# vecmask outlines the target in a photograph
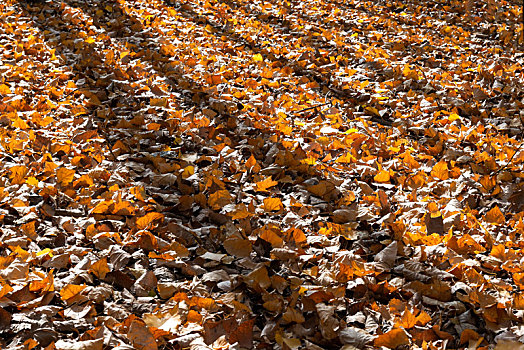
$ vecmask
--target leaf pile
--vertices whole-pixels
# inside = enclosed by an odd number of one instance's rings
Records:
[[[19,349],[241,349],[344,349],[388,347],[454,348],[521,347],[524,334],[524,222],[524,108],[524,71],[522,7],[509,1],[294,1],[222,0],[200,1],[51,0],[38,2],[8,0],[0,3],[0,347]]]

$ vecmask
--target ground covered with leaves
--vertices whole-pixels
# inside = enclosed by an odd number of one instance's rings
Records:
[[[169,0],[71,0],[25,1],[5,0],[0,5],[0,349],[245,349],[468,348],[522,348],[524,344],[524,146],[524,68],[522,10],[519,4],[506,1],[280,0]]]

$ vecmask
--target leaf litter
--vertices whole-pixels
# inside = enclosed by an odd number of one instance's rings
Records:
[[[417,348],[522,348],[524,272],[521,265],[524,206],[523,169],[523,34],[521,6],[513,2],[373,1],[128,1],[7,1],[0,4],[0,139],[1,155],[0,188],[0,347],[16,349],[209,349],[272,348],[292,349]]]

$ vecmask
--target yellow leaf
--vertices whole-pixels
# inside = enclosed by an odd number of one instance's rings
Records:
[[[28,177],[27,181],[26,179],[26,184],[28,184],[30,186],[37,187],[39,183],[39,181],[34,177]]]
[[[25,166],[21,165],[19,166],[15,166],[10,168],[11,172],[10,179],[11,177],[11,184],[22,184],[26,181],[24,179],[28,172],[28,168]]]
[[[60,294],[61,298],[65,301],[77,295],[84,290],[87,286],[85,285],[80,285],[68,284],[60,290]]]
[[[106,275],[110,270],[107,262],[107,258],[103,258],[92,264],[90,270],[88,271],[94,274],[94,275],[100,279],[104,279]]]
[[[454,113],[453,113],[449,115],[448,119],[450,122],[454,121],[461,118],[460,117],[460,116]]]
[[[185,179],[186,179],[194,174],[194,166],[188,166],[183,170],[182,174],[182,178]]]
[[[278,184],[278,182],[277,181],[273,181],[271,176],[270,176],[261,181],[256,183],[256,191],[261,191],[259,192],[267,191],[267,189]]]
[[[42,250],[41,251],[36,253],[36,256],[50,255],[48,256],[53,257],[53,254],[51,249],[50,248],[46,248]]]
[[[257,54],[253,55],[253,61],[258,62],[262,62],[263,60],[263,58],[261,54]]]
[[[160,213],[155,212],[152,212],[148,213],[142,217],[136,220],[136,224],[139,229],[142,230],[144,229],[154,221],[163,221],[164,217],[164,215]]]
[[[59,185],[64,187],[70,184],[74,178],[75,172],[73,169],[62,168],[58,168],[60,169],[57,169],[56,174],[57,181]]]
[[[441,161],[436,164],[433,168],[430,175],[441,180],[446,180],[449,178],[449,174],[448,167],[446,162],[441,160]]]
[[[504,215],[501,211],[498,206],[496,206],[490,210],[485,214],[484,219],[487,222],[498,225],[502,225],[505,223],[505,219]]]
[[[280,199],[278,198],[267,198],[263,200],[264,205],[263,203],[264,210],[267,212],[276,211],[283,209],[283,205]]]

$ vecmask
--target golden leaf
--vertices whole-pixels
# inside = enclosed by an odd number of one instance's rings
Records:
[[[24,179],[27,174],[29,170],[26,166],[21,165],[19,166],[15,166],[10,168],[11,174],[10,176],[11,180],[11,184],[22,184],[26,181]]]
[[[394,329],[386,333],[378,336],[374,341],[374,346],[378,348],[384,346],[393,349],[403,345],[409,345],[410,343],[409,337],[403,329]]]
[[[84,290],[87,286],[85,285],[80,285],[68,284],[60,290],[60,294],[61,298],[65,301],[77,295]]]
[[[96,277],[100,279],[104,279],[106,276],[106,274],[110,272],[110,270],[107,262],[107,258],[103,258],[92,264],[90,269],[89,272],[93,273]]]
[[[64,187],[70,184],[74,178],[75,172],[73,169],[62,168],[58,168],[60,169],[57,169],[56,174],[57,181],[59,185]]]
[[[208,199],[208,204],[212,209],[216,210],[220,209],[226,205],[231,203],[233,199],[229,191],[225,190],[218,190],[210,195]]]
[[[278,211],[284,208],[281,200],[279,199],[281,198],[267,198],[263,200],[263,204],[264,210],[267,212]]]
[[[448,165],[445,161],[441,160],[441,161],[434,165],[430,175],[441,180],[447,180],[449,177]]]
[[[487,222],[497,225],[502,225],[505,223],[505,219],[504,215],[501,211],[498,206],[495,206],[484,215],[484,220]]]
[[[259,237],[267,242],[271,243],[272,247],[281,247],[283,244],[283,239],[273,230],[264,228],[262,232]]]
[[[149,226],[152,222],[157,221],[163,221],[164,219],[164,215],[160,213],[155,212],[151,212],[149,213],[148,213],[142,217],[136,220],[136,224],[139,229],[142,230]]]
[[[11,92],[10,88],[6,85],[5,84],[1,84],[0,87],[0,95],[6,95],[11,94]]]
[[[383,169],[377,173],[374,177],[374,181],[380,183],[386,183],[390,182],[391,177],[389,171]]]
[[[273,186],[278,185],[278,183],[277,181],[273,181],[271,176],[270,176],[261,181],[256,183],[256,191],[262,192],[267,191],[267,189]]]

